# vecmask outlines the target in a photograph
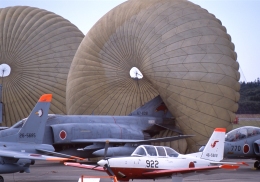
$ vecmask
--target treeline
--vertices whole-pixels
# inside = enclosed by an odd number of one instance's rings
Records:
[[[240,82],[241,85],[240,92],[239,108],[237,112],[237,114],[260,114],[260,80],[258,77],[254,82],[250,82],[244,83],[246,82]]]

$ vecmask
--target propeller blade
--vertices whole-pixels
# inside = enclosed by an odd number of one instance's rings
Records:
[[[108,164],[105,164],[104,166],[112,176],[115,176],[113,172]]]
[[[97,165],[92,168],[90,169],[96,169],[94,168],[99,167],[99,165]]]
[[[113,176],[115,176],[113,172],[108,164],[108,159],[106,159],[107,152],[109,145],[109,140],[107,140],[105,146],[104,156],[104,160],[107,160],[107,164],[104,165],[104,169],[105,167],[109,173]]]
[[[107,140],[105,145],[104,158],[105,160],[106,158],[107,152],[109,145],[109,141]]]

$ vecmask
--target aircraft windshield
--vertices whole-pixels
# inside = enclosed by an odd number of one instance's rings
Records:
[[[240,140],[260,134],[260,128],[254,127],[242,127],[231,131],[228,133],[226,135],[225,141],[231,142]]]
[[[138,156],[146,156],[146,150],[145,152],[144,148],[140,147],[138,147],[134,152],[132,155],[134,154]]]
[[[168,147],[159,146],[145,145],[140,145],[142,146],[138,146],[134,152],[133,152],[131,156],[149,156],[166,157],[178,157],[179,154],[174,150]]]
[[[174,150],[172,148],[166,147],[165,147],[167,154],[169,157],[178,157],[179,154]]]

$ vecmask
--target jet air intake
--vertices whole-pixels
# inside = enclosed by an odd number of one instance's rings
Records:
[[[260,156],[260,139],[258,140],[256,140],[253,144],[254,151],[256,155]]]

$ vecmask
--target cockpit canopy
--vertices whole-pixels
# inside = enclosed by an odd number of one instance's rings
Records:
[[[226,141],[231,142],[240,140],[251,137],[256,135],[260,135],[260,128],[251,126],[246,126],[244,127],[238,128],[231,131],[226,134],[225,142]]]
[[[14,124],[11,128],[22,128],[22,126],[23,126],[25,122],[28,118],[25,118],[21,120]],[[55,115],[55,114],[48,114],[48,119],[56,116]]]
[[[27,119],[28,118],[25,118],[19,121],[10,128],[22,128],[23,125]]]
[[[131,156],[148,156],[165,157],[178,157],[179,153],[172,149],[172,148],[164,146],[160,146],[144,145],[139,145],[132,154]]]

